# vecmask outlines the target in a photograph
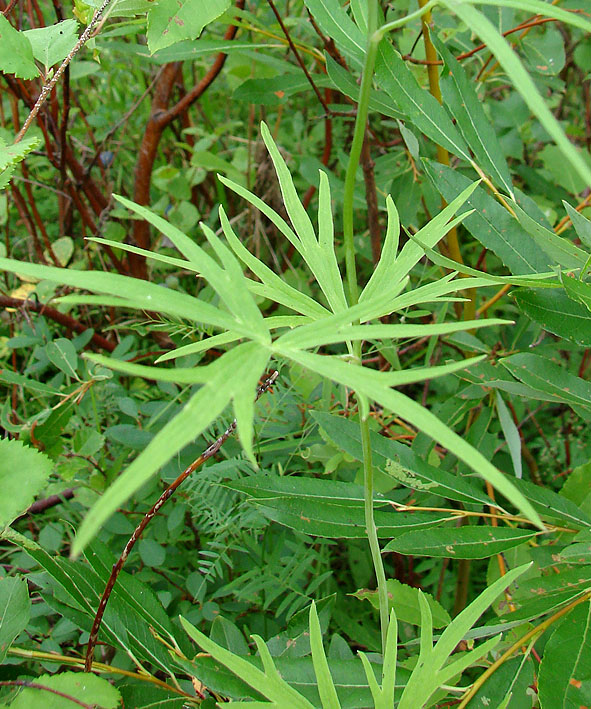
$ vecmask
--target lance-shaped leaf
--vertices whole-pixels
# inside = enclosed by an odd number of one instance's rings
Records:
[[[380,44],[375,68],[377,80],[412,124],[437,144],[469,162],[471,158],[468,147],[461,135],[441,104],[426,90],[421,87],[398,53],[394,49],[386,38]]]
[[[409,397],[395,390],[389,388],[381,373],[367,368],[348,364],[337,358],[317,355],[296,350],[286,351],[285,355],[309,369],[361,393],[405,419],[440,443],[490,483],[529,519],[543,530],[541,519],[531,504],[504,475],[479,452],[442,422],[432,413]],[[428,368],[424,369],[424,377],[428,378]]]
[[[512,197],[513,192],[511,176],[494,128],[484,112],[483,105],[465,71],[437,35],[432,33],[432,40],[439,54],[443,58],[448,75],[441,82],[444,103],[454,118],[465,139],[475,156],[476,161],[483,171],[492,177],[494,182]]]
[[[495,56],[526,103],[542,125],[554,140],[571,166],[579,175],[587,185],[591,185],[591,170],[573,144],[569,140],[552,112],[540,94],[533,80],[507,41],[497,30],[487,17],[471,4],[460,0],[441,0],[441,3],[459,17],[471,30],[477,34]],[[499,4],[549,16],[557,16],[556,9],[547,3],[534,0],[505,0]],[[591,31],[591,23],[585,19],[564,11],[558,14],[568,23]],[[494,4],[486,2],[479,0],[483,4]]]

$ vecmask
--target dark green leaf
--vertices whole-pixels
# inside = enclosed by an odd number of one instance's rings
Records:
[[[509,213],[506,209],[479,187],[472,194],[465,203],[466,208],[475,209],[474,213],[464,219],[463,223],[470,232],[481,244],[495,253],[510,270],[514,274],[531,274],[547,271],[551,259]],[[450,202],[464,189],[471,184],[470,180],[459,172],[443,165],[423,158],[425,170],[430,179],[446,201]]]
[[[591,603],[587,600],[572,610],[551,635],[545,647],[543,658],[539,673],[539,695],[542,708],[565,707],[576,709],[591,705]]]
[[[0,663],[3,663],[8,649],[13,641],[27,626],[30,620],[31,604],[28,591],[27,582],[24,578],[16,577],[5,577],[0,580]]]
[[[480,559],[489,557],[515,547],[535,537],[536,533],[527,530],[481,526],[464,526],[455,528],[439,528],[435,530],[415,531],[404,534],[393,540],[385,547],[384,551],[394,551],[408,555],[419,555],[435,557],[466,559]]]
[[[564,290],[548,290],[528,288],[521,288],[514,295],[518,307],[529,317],[550,332],[582,346],[591,347],[591,314],[585,306],[570,299]]]

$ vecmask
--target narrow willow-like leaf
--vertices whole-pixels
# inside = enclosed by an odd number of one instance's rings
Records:
[[[399,53],[395,51],[386,38],[380,44],[375,68],[377,81],[384,88],[400,109],[417,128],[437,144],[448,149],[452,153],[468,161],[471,160],[469,149],[456,127],[437,99],[419,85],[416,79],[402,59]]]
[[[313,601],[310,608],[309,620],[310,634],[310,643],[313,662],[318,690],[323,709],[340,709],[341,705],[336,690],[332,677],[326,656],[322,640],[322,633],[315,604]]]
[[[358,69],[362,67],[365,54],[366,38],[341,6],[337,0],[305,0],[305,5],[325,34],[334,40],[338,48],[342,50]]]
[[[502,430],[510,453],[516,477],[521,479],[522,475],[521,440],[518,429],[498,389],[496,392],[496,403]]]
[[[568,269],[582,269],[587,262],[589,255],[565,238],[546,228],[533,219],[517,204],[513,202],[512,207],[517,215],[519,222],[532,237],[539,246],[553,260],[548,265],[558,265]]]
[[[551,259],[509,213],[505,208],[480,188],[474,190],[467,200],[467,206],[473,209],[473,213],[466,217],[463,223],[473,236],[480,241],[482,245],[494,252],[513,273],[524,274],[537,273],[548,270]],[[450,201],[462,190],[470,186],[470,180],[459,172],[439,163],[424,159],[423,163],[426,173],[445,200]],[[416,234],[417,238],[432,248],[433,244],[425,241],[421,234]]]
[[[506,194],[513,195],[513,188],[510,172],[492,124],[485,114],[482,103],[462,67],[440,39],[433,32],[432,41],[450,73],[449,78],[442,82],[445,103],[450,109],[463,136],[472,150],[479,165],[487,174],[491,175],[495,183],[505,190]]]
[[[293,707],[293,709],[314,709],[312,704],[283,680],[277,671],[268,652],[260,654],[266,671],[260,670],[247,660],[234,654],[216,643],[202,633],[181,616],[180,621],[186,633],[204,650],[248,684],[267,698],[276,706]],[[261,640],[257,645],[260,651],[264,644]]]
[[[352,74],[334,60],[327,54],[325,54],[326,66],[327,73],[336,88],[346,96],[355,101],[359,99],[359,85]],[[371,90],[369,100],[369,110],[375,112],[397,119],[405,119],[404,114],[398,110],[389,95],[383,91]]]
[[[532,79],[511,47],[486,17],[468,3],[458,0],[439,0],[444,5],[461,19],[471,30],[477,34],[495,56],[499,63],[504,69],[515,87],[531,110],[562,151],[566,159],[587,185],[591,185],[591,170],[582,158],[573,144],[569,141],[557,120],[540,95]],[[551,14],[558,9],[546,3],[529,0],[516,0],[512,7],[536,7],[535,13]],[[562,12],[569,24],[581,23],[582,18],[567,12]],[[589,32],[591,25],[583,20],[582,24]]]
[[[514,295],[518,307],[529,317],[540,324],[546,330],[577,344],[587,347],[591,347],[591,314],[586,306],[569,298],[564,290],[549,291],[536,288],[521,288]]]

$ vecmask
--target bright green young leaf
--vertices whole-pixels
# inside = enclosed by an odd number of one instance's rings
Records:
[[[39,75],[39,71],[33,60],[33,52],[31,44],[24,32],[20,32],[13,27],[3,14],[0,14],[0,71],[9,74],[14,74],[17,78],[26,79],[33,79]]]
[[[227,240],[236,255],[261,281],[264,286],[267,296],[297,312],[315,319],[326,316],[330,312],[314,300],[286,283],[265,264],[253,255],[242,243],[234,231],[224,210],[220,207],[220,220]],[[227,181],[220,177],[220,182],[233,189],[259,209],[262,202],[251,201],[252,194],[245,190],[235,183]],[[271,213],[289,229],[281,217],[271,210]],[[263,212],[267,216],[273,220],[269,212]]]
[[[449,681],[471,664],[485,655],[499,642],[500,636],[484,643],[470,652],[462,653],[459,659],[448,662],[457,645],[499,594],[529,568],[529,564],[511,570],[492,584],[484,591],[447,626],[434,647],[433,646],[431,615],[429,607],[425,599],[419,596],[422,610],[421,636],[419,661],[406,686],[397,709],[413,709],[425,705],[442,683]]]
[[[229,330],[245,330],[245,335],[252,332],[250,328],[245,328],[226,312],[203,301],[180,292],[165,288],[153,283],[113,273],[94,271],[77,271],[72,268],[64,269],[18,261],[0,257],[0,269],[79,288],[117,297],[125,293],[125,301],[129,307],[167,313],[175,316]]]
[[[228,9],[230,5],[230,0],[214,0],[204,3],[199,0],[161,0],[149,10],[147,17],[148,26],[147,33],[148,46],[152,54],[159,50],[170,46],[183,40],[193,40],[197,38],[205,26],[213,21]]]
[[[333,247],[333,230],[330,199],[330,191],[326,175],[320,177],[319,204],[319,226],[322,233],[320,243],[316,236],[312,223],[298,196],[290,173],[265,123],[261,123],[261,134],[273,162],[280,185],[285,207],[297,235],[294,245],[301,254],[320,286],[333,312],[338,312],[346,309],[347,305],[343,284]]]
[[[181,252],[218,293],[234,317],[236,328],[254,339],[269,340],[268,332],[264,326],[262,316],[246,286],[247,281],[235,258],[229,249],[223,245],[207,225],[201,225],[206,237],[213,246],[216,254],[223,264],[223,268],[194,241],[169,222],[146,208],[117,195],[118,201],[151,223],[170,239]]]
[[[571,300],[563,290],[554,290],[550,291],[530,288],[521,288],[513,295],[520,310],[533,320],[540,324],[545,330],[577,344],[587,347],[591,347],[591,312],[582,304]]]
[[[18,440],[5,438],[0,440],[0,489],[3,493],[0,497],[0,531],[26,510],[32,503],[35,497],[44,487],[53,468],[53,462],[49,457],[33,448],[27,446]]]
[[[26,579],[18,577],[5,577],[0,579],[0,663],[3,663],[8,649],[14,640],[28,625],[30,618],[31,606]]]
[[[11,709],[29,709],[34,706],[42,706],[46,709],[71,709],[75,704],[67,697],[72,697],[87,706],[91,704],[106,709],[115,709],[121,705],[121,697],[119,691],[106,680],[90,673],[72,672],[63,672],[53,675],[48,674],[35,677],[34,683],[47,687],[56,692],[44,691],[37,688],[24,688],[10,705]]]
[[[399,621],[406,622],[420,627],[421,621],[421,616],[418,597],[420,590],[394,579],[387,579],[389,608],[394,610]],[[451,621],[449,614],[430,594],[423,593],[431,609],[433,628],[440,628],[448,625]],[[362,589],[352,595],[361,600],[368,600],[378,610],[379,604],[377,591]]]
[[[78,39],[77,33],[78,23],[71,18],[50,26],[25,31],[24,33],[30,42],[35,59],[44,65],[46,73],[53,66],[62,62],[73,48]]]
[[[386,253],[384,266],[376,280],[372,278],[361,295],[360,300],[364,300],[375,297],[375,292],[381,290],[390,285],[389,281],[393,280],[400,281],[409,274],[412,269],[424,255],[424,248],[409,239],[401,250],[393,263],[389,259],[390,254]],[[477,181],[469,184],[454,199],[423,227],[415,234],[417,240],[429,247],[434,247],[448,232],[452,227],[460,223],[468,216],[469,211],[452,220],[453,215],[466,203],[478,185]],[[380,269],[381,258],[376,270]]]
[[[292,707],[296,709],[312,709],[313,705],[283,680],[276,668],[263,641],[256,635],[255,640],[263,661],[264,672],[259,669],[247,660],[234,654],[213,641],[181,617],[181,625],[190,637],[205,651],[277,706]]]
[[[321,628],[316,607],[313,601],[310,608],[310,641],[312,657],[318,689],[323,709],[340,709],[341,706],[330,670],[323,645]]]
[[[489,557],[517,546],[535,537],[536,533],[528,530],[505,528],[495,528],[491,526],[463,526],[451,528],[438,528],[434,530],[426,530],[418,532],[409,532],[398,537],[386,545],[385,551],[393,551],[403,554],[414,554],[433,557],[465,559],[480,559]]]

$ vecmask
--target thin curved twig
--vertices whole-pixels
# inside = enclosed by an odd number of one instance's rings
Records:
[[[234,420],[222,435],[217,439],[166,488],[152,507],[145,515],[134,531],[124,548],[118,560],[114,565],[102,595],[93,623],[88,642],[85,661],[85,672],[92,671],[94,652],[103,616],[109,599],[118,577],[129,555],[148,524],[177,489],[190,475],[206,461],[218,452],[227,439],[233,434],[236,428],[236,420]],[[278,371],[276,370],[257,388],[256,399],[271,388],[278,376]]]

